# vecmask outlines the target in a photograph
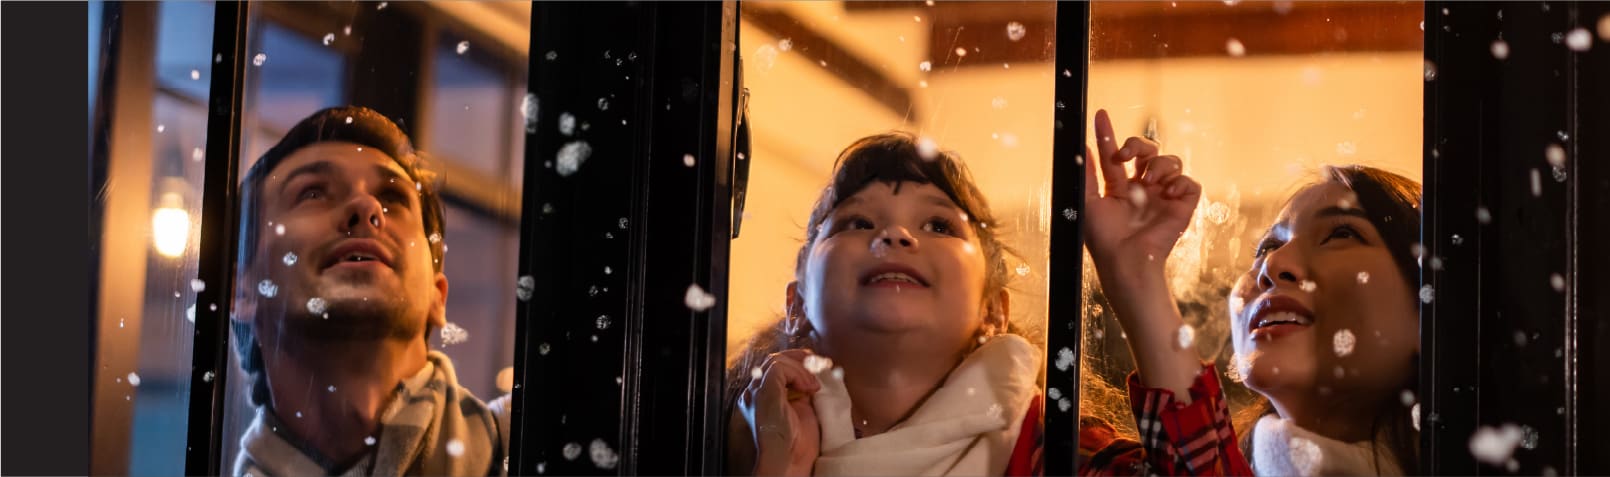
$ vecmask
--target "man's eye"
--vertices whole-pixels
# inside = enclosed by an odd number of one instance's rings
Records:
[[[923,225],[923,229],[930,232],[951,235],[955,235],[955,229],[950,221],[940,218],[935,218],[930,220]]]
[[[297,200],[298,201],[322,199],[327,197],[327,193],[322,186],[311,186],[298,193]]]

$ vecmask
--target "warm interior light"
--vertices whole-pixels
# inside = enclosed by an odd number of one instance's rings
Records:
[[[178,257],[182,255],[188,242],[191,223],[189,213],[184,207],[182,198],[178,193],[168,192],[163,194],[159,202],[159,206],[154,212],[152,218],[152,233],[153,243],[158,253],[167,257]]]

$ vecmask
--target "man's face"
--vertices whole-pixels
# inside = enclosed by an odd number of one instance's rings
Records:
[[[419,339],[428,323],[443,326],[448,285],[444,275],[435,271],[429,238],[425,234],[418,187],[392,158],[378,150],[346,142],[323,142],[300,148],[270,171],[260,194],[263,223],[253,224],[260,238],[248,282],[240,284],[261,293],[260,280],[271,280],[274,296],[256,292],[256,317],[276,321],[256,323],[259,329],[274,323],[285,334],[328,339]]]

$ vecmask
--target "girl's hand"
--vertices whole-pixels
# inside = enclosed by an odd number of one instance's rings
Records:
[[[1129,137],[1120,148],[1116,142],[1112,123],[1105,110],[1097,110],[1095,124],[1099,155],[1085,162],[1086,187],[1085,204],[1086,215],[1083,225],[1087,245],[1098,268],[1123,269],[1148,266],[1149,261],[1158,269],[1188,225],[1201,195],[1201,187],[1196,181],[1182,174],[1182,161],[1174,155],[1158,155],[1157,143],[1141,137]],[[1136,163],[1134,177],[1127,177],[1123,163],[1132,160]],[[1105,183],[1101,193],[1097,193],[1097,161]]]
[[[753,475],[786,475],[809,476],[820,451],[820,428],[813,407],[813,394],[821,388],[816,377],[805,368],[804,361],[812,352],[804,349],[791,349],[772,354],[761,366],[761,377],[752,380],[739,399],[738,408],[749,425],[757,450]]]

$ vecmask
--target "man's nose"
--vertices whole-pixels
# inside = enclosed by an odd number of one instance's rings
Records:
[[[362,235],[383,230],[387,221],[384,208],[374,196],[367,194],[360,194],[348,203],[344,227],[347,235]]]

